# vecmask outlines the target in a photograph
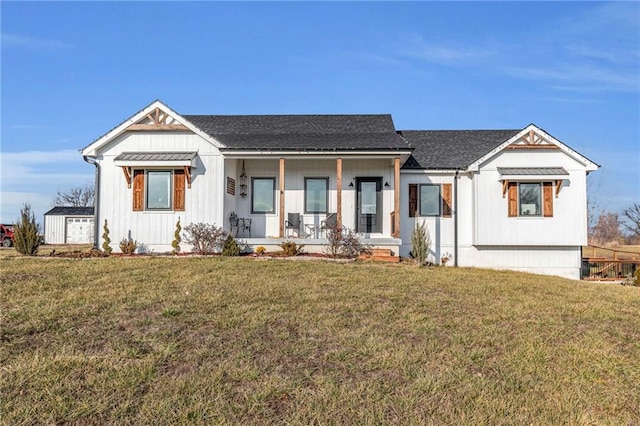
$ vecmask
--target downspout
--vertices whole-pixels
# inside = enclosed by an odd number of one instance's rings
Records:
[[[99,204],[100,197],[99,196],[100,173],[99,172],[100,169],[99,164],[95,159],[87,156],[83,156],[84,161],[95,166],[95,173],[94,196],[94,248],[99,250],[99,224],[98,220]]]
[[[458,210],[458,180],[459,170],[456,171],[454,178],[454,267],[458,267]]]

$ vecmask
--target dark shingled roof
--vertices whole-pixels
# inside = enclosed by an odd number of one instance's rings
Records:
[[[49,210],[43,215],[52,215],[75,216],[90,216],[94,215],[94,207],[84,207],[62,206],[56,206]]]
[[[457,130],[435,131],[401,131],[400,133],[414,150],[412,154],[402,167],[406,169],[452,169],[465,168],[521,131],[522,129],[515,130]]]
[[[375,150],[409,150],[406,142],[397,134],[390,114],[378,114],[376,115],[188,115],[182,116],[197,127],[225,145],[228,150],[289,150],[324,151]]]

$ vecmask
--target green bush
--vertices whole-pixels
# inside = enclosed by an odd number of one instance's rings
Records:
[[[241,252],[241,249],[234,238],[230,234],[225,241],[221,253],[222,256],[239,256]]]
[[[14,242],[15,248],[20,254],[30,256],[36,255],[41,244],[40,229],[39,225],[36,222],[34,213],[32,212],[30,204],[25,203],[20,213],[20,218],[14,226]]]
[[[179,218],[176,224],[176,228],[174,234],[174,239],[171,244],[172,248],[173,248],[172,253],[174,255],[179,253],[181,249],[180,248],[180,244],[182,240],[180,235],[181,229],[180,220]]]
[[[426,265],[431,242],[430,234],[426,225],[424,222],[417,222],[411,236],[412,251],[411,253],[417,264],[421,266]]]
[[[112,250],[111,245],[110,247],[111,240],[109,236],[109,232],[107,220],[105,218],[105,221],[103,229],[104,233],[102,234],[103,242],[102,246],[103,250],[106,254],[111,254]]]

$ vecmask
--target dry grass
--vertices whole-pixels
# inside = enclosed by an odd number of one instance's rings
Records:
[[[200,424],[396,424],[640,424],[640,292],[638,288],[578,282],[519,273],[450,268],[418,269],[412,266],[364,263],[336,264],[317,262],[257,261],[245,258],[150,258],[66,259],[5,257],[0,259],[2,326],[0,353],[0,421],[4,424],[149,424],[193,423]]]

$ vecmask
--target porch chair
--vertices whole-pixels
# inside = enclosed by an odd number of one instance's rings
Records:
[[[285,235],[290,237],[294,230],[300,238],[300,228],[301,222],[300,213],[288,213],[288,217],[285,221]]]
[[[229,217],[230,229],[230,233],[233,234],[233,231],[235,227],[235,232],[234,236],[237,236],[239,229],[239,219],[236,213],[232,212]]]
[[[337,213],[330,213],[326,216],[325,220],[321,221],[320,229],[323,236],[326,236],[326,232],[328,229],[332,229],[336,227],[337,223]]]

